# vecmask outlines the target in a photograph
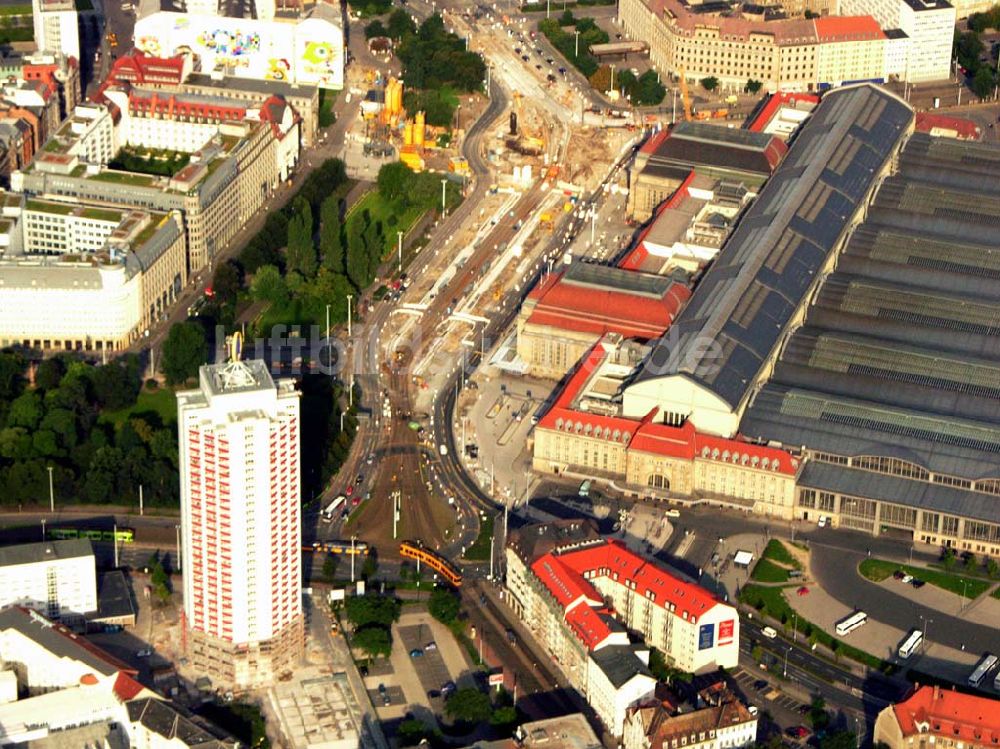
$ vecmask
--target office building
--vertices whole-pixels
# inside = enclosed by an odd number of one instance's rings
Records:
[[[98,606],[95,558],[89,540],[57,540],[39,543],[0,547],[0,607],[19,606],[30,608],[52,619],[59,619],[68,623],[78,623],[85,614],[96,613]]]
[[[876,745],[882,744],[891,749],[909,749],[913,747],[930,746],[946,749],[986,749],[1000,744],[1000,701],[987,697],[962,693],[936,686],[918,686],[906,699],[883,709],[878,715],[875,723],[873,740]]]
[[[187,256],[183,221],[179,210],[166,213],[128,208],[116,208],[31,198],[15,193],[3,193],[0,226],[0,345],[21,345],[46,351],[122,351],[144,334],[154,322],[164,317],[187,282]]]
[[[299,161],[298,115],[282,100],[274,96],[252,108],[231,100],[187,94],[164,94],[125,83],[103,86],[97,101],[81,105],[50,139],[29,166],[11,175],[12,189],[32,196],[47,197],[103,207],[130,207],[166,213],[178,210],[182,216],[187,253],[187,273],[195,273],[209,265],[217,252],[231,240],[250,217],[254,215]],[[187,164],[171,176],[126,171],[108,166],[125,146],[141,157],[148,149],[163,148],[187,154]]]
[[[841,12],[871,15],[883,29],[898,30],[906,39],[902,76],[898,79],[916,83],[948,79],[951,73],[953,36],[956,23],[956,9],[945,0],[840,0]]]
[[[665,75],[684,75],[692,86],[707,77],[717,78],[724,90],[739,92],[751,81],[757,81],[769,93],[816,91],[857,81],[883,82],[890,75],[885,66],[904,49],[909,62],[900,73],[894,65],[891,73],[913,82],[947,79],[947,69],[955,17],[955,9],[943,0],[841,0],[839,8],[832,8],[818,17],[794,17],[759,6],[669,0],[621,0],[618,19],[629,36],[649,42],[651,63]],[[797,13],[795,3],[784,11]],[[887,53],[887,46],[895,46],[895,52]]]
[[[301,591],[300,457],[299,452],[299,395],[292,380],[273,380],[264,361],[232,361],[200,368],[199,389],[178,393],[184,598],[184,615],[192,661],[201,672],[213,674],[213,679],[247,688],[266,684],[296,667],[303,650],[303,620]]]

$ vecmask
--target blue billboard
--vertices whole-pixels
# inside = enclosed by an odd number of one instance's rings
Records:
[[[699,642],[698,649],[701,650],[712,648],[714,644],[714,638],[715,624],[705,624],[700,626],[699,631]]]

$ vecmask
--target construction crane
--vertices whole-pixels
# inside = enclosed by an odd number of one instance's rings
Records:
[[[679,70],[680,83],[685,119],[687,121],[691,121],[692,117],[692,108],[690,95],[687,84],[686,77],[686,70],[682,65]]]

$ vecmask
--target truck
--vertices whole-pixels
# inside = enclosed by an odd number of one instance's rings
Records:
[[[340,494],[322,511],[323,522],[332,522],[335,512],[346,503],[346,495]]]

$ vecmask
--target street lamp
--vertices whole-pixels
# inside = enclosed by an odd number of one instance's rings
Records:
[[[579,56],[579,37],[580,33],[578,29],[574,32],[575,36],[575,49],[574,56],[578,58]]]
[[[46,521],[43,517],[41,520],[42,537],[42,541],[44,542],[46,537],[45,530]]]
[[[918,619],[920,619],[922,623],[923,633],[923,640],[925,644],[929,642],[929,624],[933,623],[933,619],[929,619],[922,615],[919,615]]]
[[[784,661],[783,674],[783,678],[787,678],[787,664],[788,654],[791,648],[787,647],[785,650]]]
[[[441,192],[442,198],[442,215],[446,210],[446,189],[447,179],[441,179],[442,194]]]
[[[53,466],[49,465],[47,467],[49,482],[50,506],[50,512],[54,514],[54,499],[53,476]],[[43,529],[43,538],[44,536],[44,527]],[[44,526],[44,520],[43,523]]]
[[[326,320],[325,337],[329,339],[330,329],[330,311],[331,305],[327,303],[325,307],[326,311]]]
[[[353,298],[353,294],[346,294],[347,304],[347,328],[348,338],[351,338],[352,333],[351,328],[352,317],[351,308],[351,303]]]
[[[403,231],[397,231],[398,249],[398,270],[401,274],[402,270],[402,249]]]

